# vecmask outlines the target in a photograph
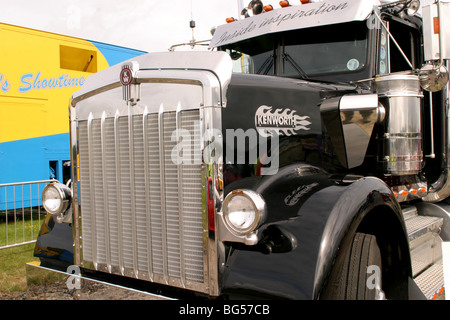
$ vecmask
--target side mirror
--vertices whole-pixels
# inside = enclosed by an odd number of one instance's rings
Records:
[[[442,65],[425,64],[419,72],[419,77],[421,86],[424,90],[432,92],[436,92],[441,90],[447,85],[449,78],[449,73],[446,67]]]
[[[413,0],[406,4],[406,12],[409,16],[413,16],[419,10],[420,6],[420,1],[418,0]]]

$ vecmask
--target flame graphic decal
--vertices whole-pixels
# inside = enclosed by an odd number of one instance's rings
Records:
[[[301,130],[310,130],[308,126],[312,123],[306,119],[310,116],[300,116],[296,114],[296,110],[292,110],[287,108],[278,108],[272,112],[273,108],[274,107],[263,105],[257,109],[255,116],[255,125],[260,135],[264,137],[272,136],[275,133],[288,136],[297,134],[296,131]]]

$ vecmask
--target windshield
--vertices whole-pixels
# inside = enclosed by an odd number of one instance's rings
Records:
[[[367,28],[359,23],[350,23],[338,25],[298,30],[253,39],[243,42],[229,45],[225,48],[234,61],[234,72],[271,75],[291,77],[307,78],[336,73],[349,73],[362,70],[367,65]]]

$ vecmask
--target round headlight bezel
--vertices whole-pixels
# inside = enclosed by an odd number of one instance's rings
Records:
[[[223,204],[223,220],[227,228],[233,233],[240,236],[247,235],[251,233],[256,229],[264,222],[266,214],[266,205],[264,200],[261,195],[251,190],[240,189],[230,192],[225,198]],[[237,200],[242,200],[247,201],[252,207],[254,214],[253,221],[243,228],[238,227],[237,225],[232,222],[231,215],[240,213],[236,211],[230,211],[229,206],[232,202]],[[242,197],[241,199],[238,197]]]
[[[66,185],[59,183],[50,183],[43,188],[42,195],[42,204],[47,213],[54,215],[63,214],[68,208],[70,203],[71,195],[71,191]],[[56,209],[51,208],[48,204],[48,197],[47,192],[50,190],[56,191],[56,195],[57,195],[60,202]]]

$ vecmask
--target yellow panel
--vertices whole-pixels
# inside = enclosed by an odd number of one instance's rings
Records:
[[[16,140],[69,132],[68,107],[72,94],[80,88],[90,74],[108,67],[108,63],[100,51],[89,41],[0,23],[0,142]],[[88,62],[92,54],[92,61]]]
[[[47,128],[46,117],[47,115],[46,100],[40,100],[26,99],[7,97],[0,97],[0,119],[1,123],[0,132],[0,143],[10,141],[31,138],[46,135]]]

